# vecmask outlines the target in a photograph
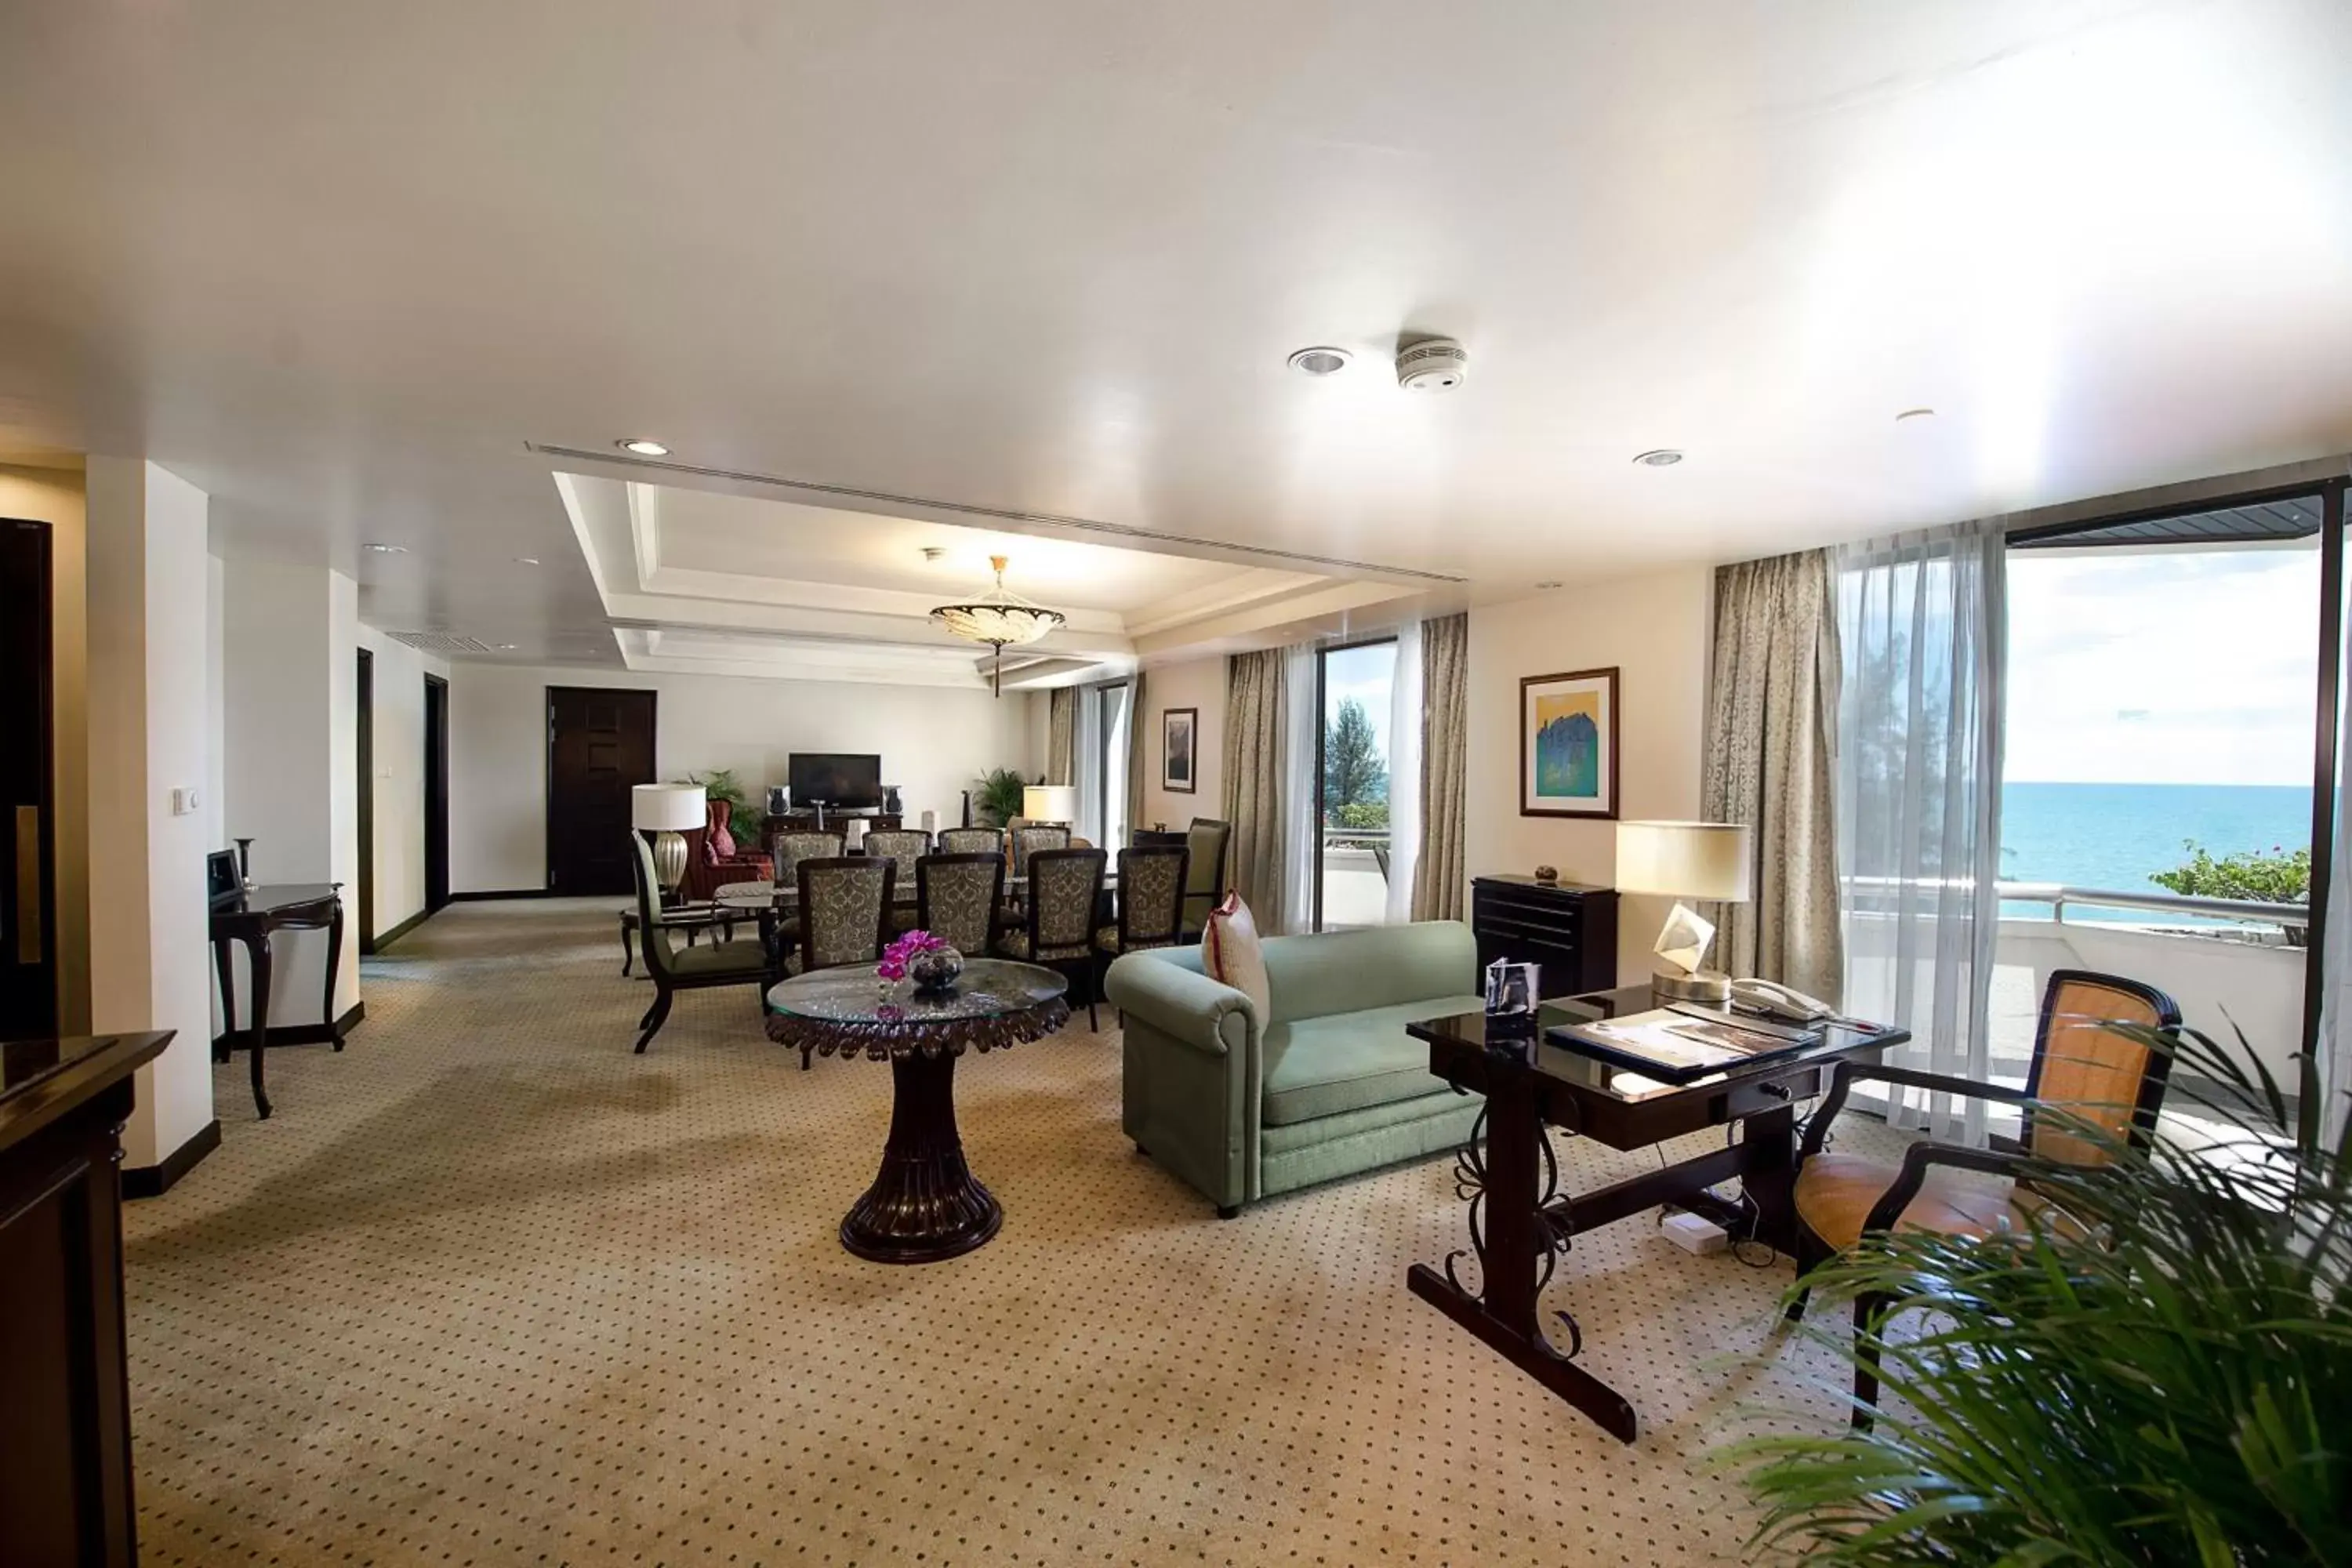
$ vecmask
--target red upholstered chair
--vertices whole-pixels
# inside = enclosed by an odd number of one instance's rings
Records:
[[[768,855],[739,847],[730,829],[731,805],[728,801],[714,798],[706,802],[706,829],[688,835],[688,862],[681,890],[686,899],[698,902],[713,898],[719,886],[731,881],[772,880],[772,862]]]

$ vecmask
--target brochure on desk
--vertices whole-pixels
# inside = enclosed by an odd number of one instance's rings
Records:
[[[1615,1018],[1552,1026],[1546,1034],[1556,1044],[1621,1065],[1664,1082],[1681,1084],[1729,1069],[1798,1055],[1821,1044],[1824,1035],[1819,1030],[1749,1029],[1734,1017],[1698,1017],[1662,1008]]]

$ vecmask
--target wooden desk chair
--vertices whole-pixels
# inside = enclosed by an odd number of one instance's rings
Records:
[[[630,832],[638,897],[639,942],[648,973],[656,987],[656,998],[640,1021],[641,1033],[634,1050],[641,1055],[668,1017],[676,993],[682,990],[751,984],[763,988],[770,979],[765,955],[755,943],[714,943],[680,952],[671,946],[671,925],[662,919],[658,903],[656,877],[648,844],[634,828]]]
[[[1799,1222],[1797,1268],[1801,1281],[1817,1264],[1858,1244],[1864,1236],[1904,1227],[1961,1237],[1990,1237],[2064,1219],[2024,1179],[2004,1189],[1952,1180],[1953,1170],[2021,1177],[2034,1161],[2090,1166],[2106,1160],[2106,1150],[2068,1130],[2068,1124],[2091,1123],[2141,1147],[2152,1137],[2168,1081],[2171,1055],[2112,1027],[2118,1023],[2168,1032],[2180,1025],[2179,1008],[2167,994],[2136,981],[2063,969],[2050,975],[2027,1080],[2022,1089],[1895,1067],[1853,1062],[1841,1063],[1801,1145],[1793,1196]],[[2023,1111],[2022,1141],[1996,1139],[1984,1150],[1924,1141],[1910,1145],[1899,1167],[1826,1150],[1832,1124],[1858,1080],[2018,1104]],[[1875,1348],[1890,1302],[1865,1296],[1853,1303],[1858,1349],[1853,1426],[1867,1429],[1879,1390]],[[1792,1321],[1803,1315],[1809,1292],[1801,1289],[1787,1311]]]
[[[1029,886],[1024,928],[1003,933],[996,947],[1003,956],[1054,967],[1074,984],[1093,973],[1097,907],[1108,856],[1100,849],[1038,848],[1029,856]],[[1088,992],[1090,1029],[1097,1026],[1098,987]]]

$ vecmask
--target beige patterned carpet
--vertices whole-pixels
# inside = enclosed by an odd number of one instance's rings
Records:
[[[1622,1447],[1404,1290],[1404,1269],[1465,1239],[1444,1160],[1272,1201],[1231,1223],[1133,1152],[1118,1129],[1118,1037],[1083,1031],[963,1063],[958,1085],[968,1152],[1007,1211],[1000,1238],[961,1260],[914,1269],[860,1263],[836,1243],[837,1219],[871,1177],[888,1110],[887,1068],[821,1059],[812,1073],[762,1037],[750,992],[687,994],[647,1057],[628,1051],[649,985],[619,977],[613,900],[455,905],[364,968],[369,1019],[340,1057],[317,1047],[272,1053],[273,1120],[254,1121],[239,1062],[215,1070],[224,1146],[172,1193],[129,1211],[130,1331],[141,1543],[148,1564],[1648,1563],[1744,1560],[1752,1515],[1704,1455],[1759,1405],[1781,1423],[1835,1424],[1823,1353],[1770,1332],[1786,1269],[1683,1255],[1640,1217],[1579,1241],[1550,1292],[1583,1321],[1587,1364],[1626,1392],[1645,1422],[1640,1441]],[[1586,1186],[1640,1167],[1605,1151],[1571,1145],[1570,1180]]]

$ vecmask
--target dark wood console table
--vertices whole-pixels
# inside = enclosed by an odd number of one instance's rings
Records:
[[[1430,1044],[1432,1072],[1455,1088],[1486,1098],[1476,1128],[1455,1159],[1456,1191],[1470,1203],[1470,1247],[1448,1254],[1441,1268],[1412,1265],[1407,1286],[1619,1439],[1630,1443],[1637,1434],[1636,1413],[1614,1389],[1580,1365],[1581,1332],[1571,1313],[1553,1310],[1569,1341],[1561,1351],[1548,1333],[1538,1299],[1577,1235],[1669,1203],[1791,1252],[1794,1239],[1795,1103],[1824,1092],[1834,1063],[1907,1042],[1907,1031],[1829,1028],[1822,1045],[1797,1056],[1678,1086],[1656,1081],[1540,1038],[1514,1049],[1488,1046],[1481,1013],[1410,1023],[1407,1033]],[[1614,1149],[1632,1152],[1737,1121],[1740,1141],[1586,1194],[1564,1194],[1548,1128],[1591,1137]],[[1577,997],[1544,1009],[1547,1024],[1639,1013],[1654,1005],[1645,985]],[[1717,1197],[1707,1187],[1738,1177],[1755,1212]],[[1475,1289],[1457,1276],[1456,1262],[1474,1256],[1478,1268]]]
[[[236,1003],[229,943],[243,942],[250,963],[253,1024],[249,1038],[250,1082],[258,1118],[268,1119],[272,1109],[264,1086],[271,984],[270,938],[278,931],[323,929],[329,931],[322,1016],[336,1051],[344,1046],[334,1007],[343,918],[338,883],[263,886],[225,897],[211,907],[210,932],[222,996],[224,1036],[215,1059],[226,1062],[236,1031]]]
[[[121,1228],[120,1132],[133,1106],[135,1068],[162,1053],[173,1037],[168,1031],[75,1038],[21,1040],[0,1045],[0,1563],[126,1566],[136,1561]]]

